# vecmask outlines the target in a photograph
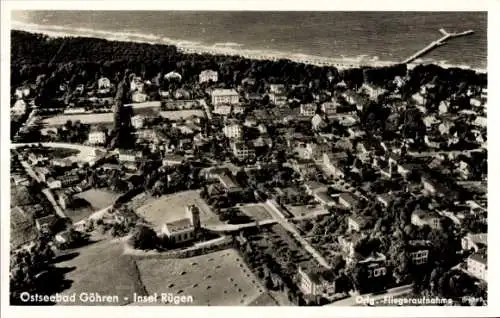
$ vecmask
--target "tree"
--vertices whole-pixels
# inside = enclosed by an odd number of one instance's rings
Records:
[[[158,238],[156,232],[152,229],[148,227],[143,225],[138,227],[134,232],[130,238],[130,243],[134,248],[139,249],[146,250],[153,249],[157,247]]]

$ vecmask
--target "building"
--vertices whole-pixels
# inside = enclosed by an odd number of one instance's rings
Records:
[[[140,115],[136,115],[131,118],[131,122],[132,126],[136,129],[140,129],[144,127],[145,120],[144,116]]]
[[[26,114],[27,110],[27,105],[25,101],[21,99],[18,99],[11,108],[11,114],[14,115],[22,116],[22,115]]]
[[[48,215],[43,217],[35,219],[35,224],[37,229],[43,234],[50,234],[52,231],[57,221],[57,217],[54,215]]]
[[[423,265],[428,263],[429,258],[430,246],[430,242],[428,241],[409,241],[408,252],[409,250],[409,258],[415,266],[416,265]]]
[[[342,178],[344,177],[344,173],[339,162],[337,158],[334,157],[332,153],[324,153],[323,156],[323,163],[326,168],[331,175],[335,177],[339,177]]]
[[[417,210],[412,213],[411,218],[411,223],[417,226],[421,227],[427,225],[431,227],[433,229],[439,230],[442,228],[441,225],[441,217],[437,212],[433,211],[426,212],[421,210]]]
[[[301,104],[300,107],[300,115],[305,116],[311,117],[315,115],[317,111],[317,105],[315,104]]]
[[[100,145],[105,144],[106,140],[106,135],[104,132],[100,131],[93,131],[95,132],[90,132],[88,136],[88,143],[92,145]]]
[[[199,75],[199,83],[210,82],[210,81],[214,82],[214,83],[218,81],[218,74],[216,71],[210,70],[203,70]]]
[[[357,199],[353,197],[350,193],[341,193],[339,196],[339,203],[345,207],[345,208],[350,209],[354,208],[357,204]]]
[[[137,91],[132,94],[132,101],[135,103],[142,103],[147,101],[148,99],[148,95],[144,94],[144,93]]]
[[[488,267],[487,262],[487,255],[485,254],[481,254],[475,253],[467,258],[467,272],[469,273],[473,276],[477,278],[482,280],[487,281],[487,271]]]
[[[224,105],[215,105],[214,108],[213,113],[216,114],[224,116],[229,116],[227,115],[231,114],[231,109],[232,109],[231,105],[226,105],[222,104]]]
[[[67,174],[57,178],[61,183],[61,187],[68,187],[76,184],[80,182],[80,178],[78,175],[74,174]]]
[[[16,95],[17,99],[21,99],[29,97],[31,93],[31,89],[27,86],[21,86],[23,87],[18,87],[15,92],[15,97]]]
[[[313,296],[318,296],[326,298],[333,296],[335,293],[335,283],[336,281],[335,276],[332,271],[324,270],[305,270],[299,266],[298,273],[298,288],[302,291],[304,295]]]
[[[164,79],[171,80],[175,80],[180,81],[182,80],[182,76],[178,72],[172,71],[168,73],[164,76]]]
[[[201,228],[200,213],[199,208],[195,205],[189,205],[185,207],[186,213],[186,217],[172,222],[165,223],[162,228],[162,233],[168,238],[171,243],[176,244],[185,243],[194,240],[197,236]]]
[[[462,249],[467,251],[470,250],[477,252],[481,249],[483,249],[487,247],[487,233],[481,233],[477,234],[469,233],[461,239],[461,241]]]
[[[338,104],[339,103],[331,101],[333,102],[325,102],[321,104],[321,110],[327,117],[335,116],[336,114]]]
[[[46,182],[47,182],[48,187],[51,189],[58,189],[62,187],[62,182],[59,180],[54,179],[53,177],[49,177]]]
[[[325,126],[325,123],[321,115],[319,114],[315,114],[311,120],[312,129],[315,130],[319,130]]]
[[[269,87],[269,92],[273,94],[284,94],[285,92],[285,85],[283,84],[270,84]]]
[[[72,200],[72,196],[65,193],[60,193],[62,194],[58,195],[58,202],[60,206],[64,209],[65,209],[71,204]]]
[[[109,79],[105,77],[101,77],[98,81],[98,89],[109,89],[111,87],[111,83]]]
[[[223,129],[223,131],[224,135],[228,138],[235,139],[239,139],[242,135],[242,127],[238,124],[234,123],[230,123],[232,124],[225,125]]]
[[[238,93],[235,89],[216,89],[211,92],[211,101],[213,106],[221,105],[225,104],[234,105],[239,103],[239,99],[240,97]]]
[[[287,102],[287,97],[284,95],[282,95],[274,93],[269,93],[268,96],[271,103],[277,106],[281,106],[286,104]]]
[[[358,232],[362,231],[364,227],[366,222],[362,219],[360,217],[354,216],[349,216],[347,220],[348,226],[348,231],[354,231]]]
[[[130,91],[144,92],[144,83],[140,77],[135,77],[131,80],[130,85]]]
[[[379,87],[373,86],[375,85],[367,84],[366,83],[362,85],[361,90],[367,94],[372,100],[377,100],[379,96],[385,93],[387,91],[384,89]]]
[[[121,162],[136,162],[137,160],[137,153],[130,151],[120,149],[118,152],[118,160]]]
[[[377,195],[377,201],[381,203],[387,209],[394,200],[394,195],[391,193],[383,193],[385,194],[381,194]]]
[[[227,173],[222,173],[217,175],[217,177],[222,186],[225,188],[228,193],[236,193],[242,191],[242,187],[232,178],[232,176]]]
[[[367,257],[357,262],[357,266],[361,266],[365,267],[367,276],[366,278],[371,279],[382,278],[387,275],[386,260],[386,256],[380,253],[375,253],[375,254]]]
[[[248,158],[253,156],[255,153],[254,149],[250,147],[244,142],[232,142],[231,145],[231,150],[233,154],[236,158],[240,160],[244,160]]]

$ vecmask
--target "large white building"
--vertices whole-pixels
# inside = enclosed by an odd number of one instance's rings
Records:
[[[211,100],[213,105],[215,106],[225,104],[230,104],[234,105],[239,103],[239,99],[240,97],[238,93],[235,89],[216,89],[212,91],[211,96]]]
[[[131,118],[131,122],[132,126],[136,129],[140,129],[144,127],[144,123],[145,121],[144,116],[140,115],[136,115]]]
[[[214,83],[218,81],[218,74],[216,71],[210,70],[203,70],[199,75],[199,83],[209,82],[210,81],[214,82]]]
[[[472,254],[467,260],[467,271],[473,276],[477,278],[482,280],[487,281],[487,271],[488,267],[487,263],[487,259],[486,255],[476,254]]]
[[[18,87],[15,92],[15,94],[18,99],[22,99],[29,96],[31,92],[30,88],[26,86],[21,86],[23,87]]]
[[[300,114],[304,116],[309,116],[311,117],[315,115],[317,110],[317,106],[314,104],[301,104],[300,107]]]
[[[11,109],[11,114],[16,115],[23,115],[26,113],[27,109],[27,105],[25,101],[21,99],[17,100],[13,107]]]
[[[242,142],[232,142],[231,145],[231,149],[234,156],[240,160],[242,160],[246,159],[251,156],[255,153],[254,149],[249,147],[246,143]]]
[[[227,124],[229,125],[225,125],[223,129],[224,135],[229,138],[234,138],[236,139],[241,137],[242,133],[242,129],[240,125],[238,124]]]
[[[93,131],[95,132],[90,132],[88,136],[88,143],[93,145],[104,144],[106,140],[106,135],[104,132],[100,131]]]

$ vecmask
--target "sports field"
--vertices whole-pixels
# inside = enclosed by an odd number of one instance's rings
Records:
[[[140,276],[148,294],[161,293],[170,293],[181,296],[192,296],[194,302],[190,305],[233,306],[245,306],[250,304],[266,292],[266,291],[235,250],[229,249],[198,256],[182,259],[149,259],[137,260],[137,266],[140,272]]]

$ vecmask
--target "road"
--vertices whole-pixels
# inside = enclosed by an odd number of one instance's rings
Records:
[[[413,284],[410,284],[389,289],[385,292],[381,294],[372,294],[355,295],[332,303],[325,306],[363,306],[368,305],[372,303],[375,305],[384,305],[384,298],[391,298],[401,297],[411,293]],[[385,305],[389,305],[386,302]]]
[[[204,225],[203,227],[211,231],[218,232],[229,232],[238,231],[247,228],[272,224],[279,222],[275,219],[269,219],[267,220],[259,221],[241,224],[224,224],[208,225]]]
[[[66,214],[64,212],[60,207],[56,201],[53,195],[51,190],[49,188],[45,188],[41,191],[47,198],[50,203],[51,203],[53,207],[55,212],[62,218],[67,218]],[[39,183],[43,184],[32,168],[27,162],[20,160],[21,164],[24,168],[28,175]]]
[[[205,100],[204,99],[200,99],[198,100],[200,104],[204,109],[208,119],[211,120],[212,120],[212,116],[209,106],[207,105]]]
[[[278,222],[281,225],[301,244],[304,249],[308,252],[325,268],[330,269],[331,267],[329,263],[324,259],[322,255],[303,238],[293,224],[289,222],[277,208],[273,205],[268,203],[269,208],[268,210],[270,213]]]

